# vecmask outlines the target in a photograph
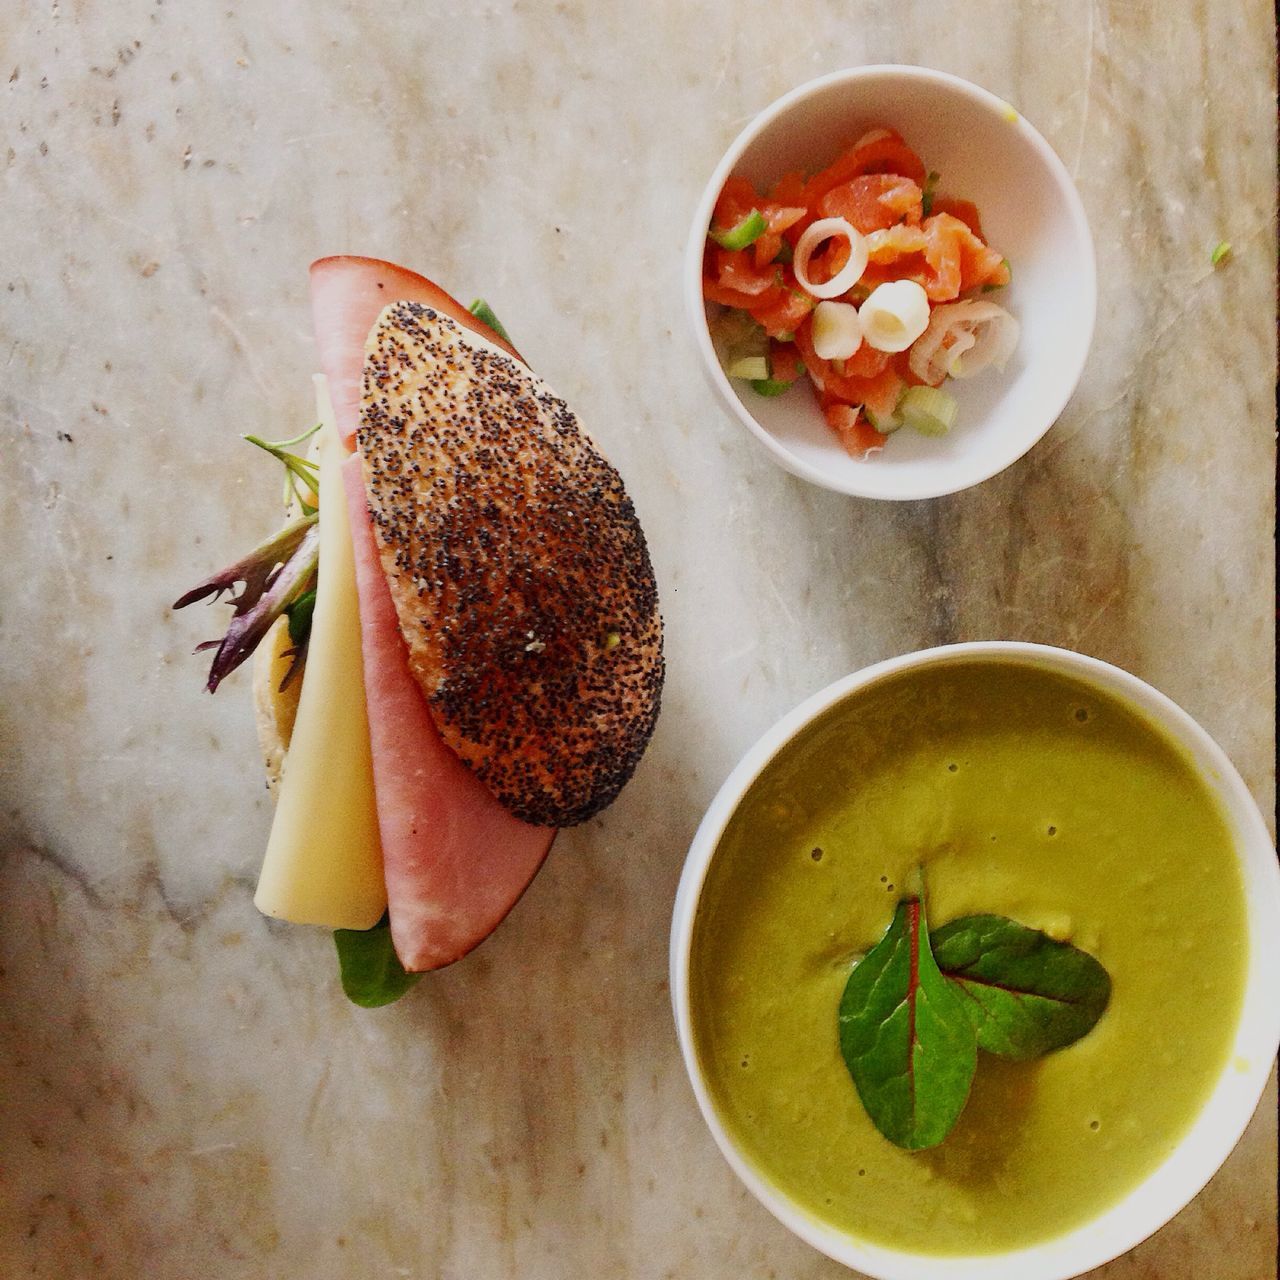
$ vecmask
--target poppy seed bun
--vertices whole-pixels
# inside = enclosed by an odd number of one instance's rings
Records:
[[[583,822],[610,803],[633,772],[656,722],[663,678],[662,639],[656,585],[643,534],[621,479],[595,447],[568,406],[524,365],[428,306],[403,301],[384,308],[367,342],[359,438],[365,485],[383,566],[409,651],[411,668],[443,738],[512,813],[530,823],[559,827]]]

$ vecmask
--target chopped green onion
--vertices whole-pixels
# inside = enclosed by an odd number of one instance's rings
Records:
[[[483,298],[476,298],[467,309],[505,341],[510,342],[510,336],[489,305]]]
[[[1230,242],[1225,240],[1218,243],[1211,253],[1211,265],[1216,268],[1221,265],[1231,257],[1232,253],[1232,247]]]
[[[727,250],[734,251],[745,249],[755,242],[767,229],[767,221],[758,210],[754,210],[728,231],[717,231],[713,226],[709,231],[709,236],[719,245]]]
[[[888,415],[878,414],[863,405],[863,412],[869,424],[878,432],[883,435],[887,435],[897,431],[903,424],[903,420],[896,412]]]
[[[937,388],[922,385],[908,388],[897,407],[903,424],[926,436],[941,436],[947,434],[954,424],[958,410],[957,400],[948,393]]]
[[[769,378],[751,380],[750,384],[753,390],[759,395],[770,398],[782,395],[795,384],[791,381]]]
[[[769,379],[770,375],[769,363],[766,356],[744,356],[733,361],[729,364],[727,372],[730,377],[752,381]]]
[[[930,171],[927,175],[922,194],[922,211],[924,216],[929,216],[932,211],[933,202],[935,198],[938,183],[941,175],[936,171]]]

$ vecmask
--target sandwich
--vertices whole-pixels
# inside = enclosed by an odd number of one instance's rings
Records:
[[[285,465],[288,520],[253,552],[181,596],[174,608],[234,592],[226,635],[198,647],[214,650],[208,689],[251,657],[258,732],[276,810],[254,901],[267,916],[334,929],[345,991],[358,1003],[374,1006],[398,998],[421,973],[458,961],[498,926],[543,864],[558,828],[584,823],[612,802],[636,768],[657,721],[664,671],[658,596],[644,536],[622,481],[568,406],[525,362],[486,303],[464,307],[427,279],[384,261],[343,256],[312,264],[311,291],[320,366],[315,427],[285,442],[246,437]]]

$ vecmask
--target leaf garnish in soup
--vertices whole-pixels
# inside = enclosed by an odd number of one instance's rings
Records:
[[[967,916],[942,926],[930,937],[922,893],[901,899],[887,933],[852,969],[839,1006],[840,1050],[861,1099],[876,1128],[895,1145],[915,1151],[942,1143],[960,1117],[975,1072],[978,1049],[1015,1061],[1034,1059],[1074,1043],[1094,1027],[1108,1005],[1112,981],[1101,963],[1086,952],[1004,917],[987,914]]]
[[[931,945],[939,968],[963,995],[981,1050],[1015,1061],[1033,1059],[1073,1043],[1091,1030],[1107,1007],[1111,988],[1110,976],[1100,962],[1085,952],[1004,917],[982,914],[951,921],[934,932]]]
[[[865,1108],[879,1131],[894,1144],[913,1151],[936,1146],[951,1130],[965,1105],[976,1066],[976,1037],[963,994],[941,974],[931,951],[923,897],[901,900],[886,935],[852,970],[840,1003],[838,1024],[841,1053]]]

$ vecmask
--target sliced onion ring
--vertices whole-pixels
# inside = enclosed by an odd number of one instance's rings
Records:
[[[991,318],[973,330],[974,344],[970,350],[954,355],[949,361],[949,371],[952,377],[965,378],[973,376],[990,365],[1002,369],[1016,347],[1020,336],[1020,323],[1003,308],[998,308],[1003,314]]]
[[[1020,329],[1018,321],[1003,308],[993,303],[977,300],[968,300],[934,307],[927,330],[910,348],[909,365],[914,375],[930,385],[937,385],[948,375],[959,378],[972,376],[991,364],[1002,367],[1017,345]]]
[[[859,313],[853,304],[827,300],[818,303],[812,314],[811,339],[814,350],[818,357],[825,360],[841,360],[851,358],[863,343],[864,337]]]
[[[832,299],[847,293],[863,275],[868,261],[868,251],[865,238],[844,218],[833,217],[815,221],[805,230],[796,246],[792,266],[797,281],[806,292],[819,299]],[[820,284],[812,282],[808,276],[808,267],[812,254],[822,242],[833,238],[844,238],[850,246],[850,257],[845,266],[830,280]]]

